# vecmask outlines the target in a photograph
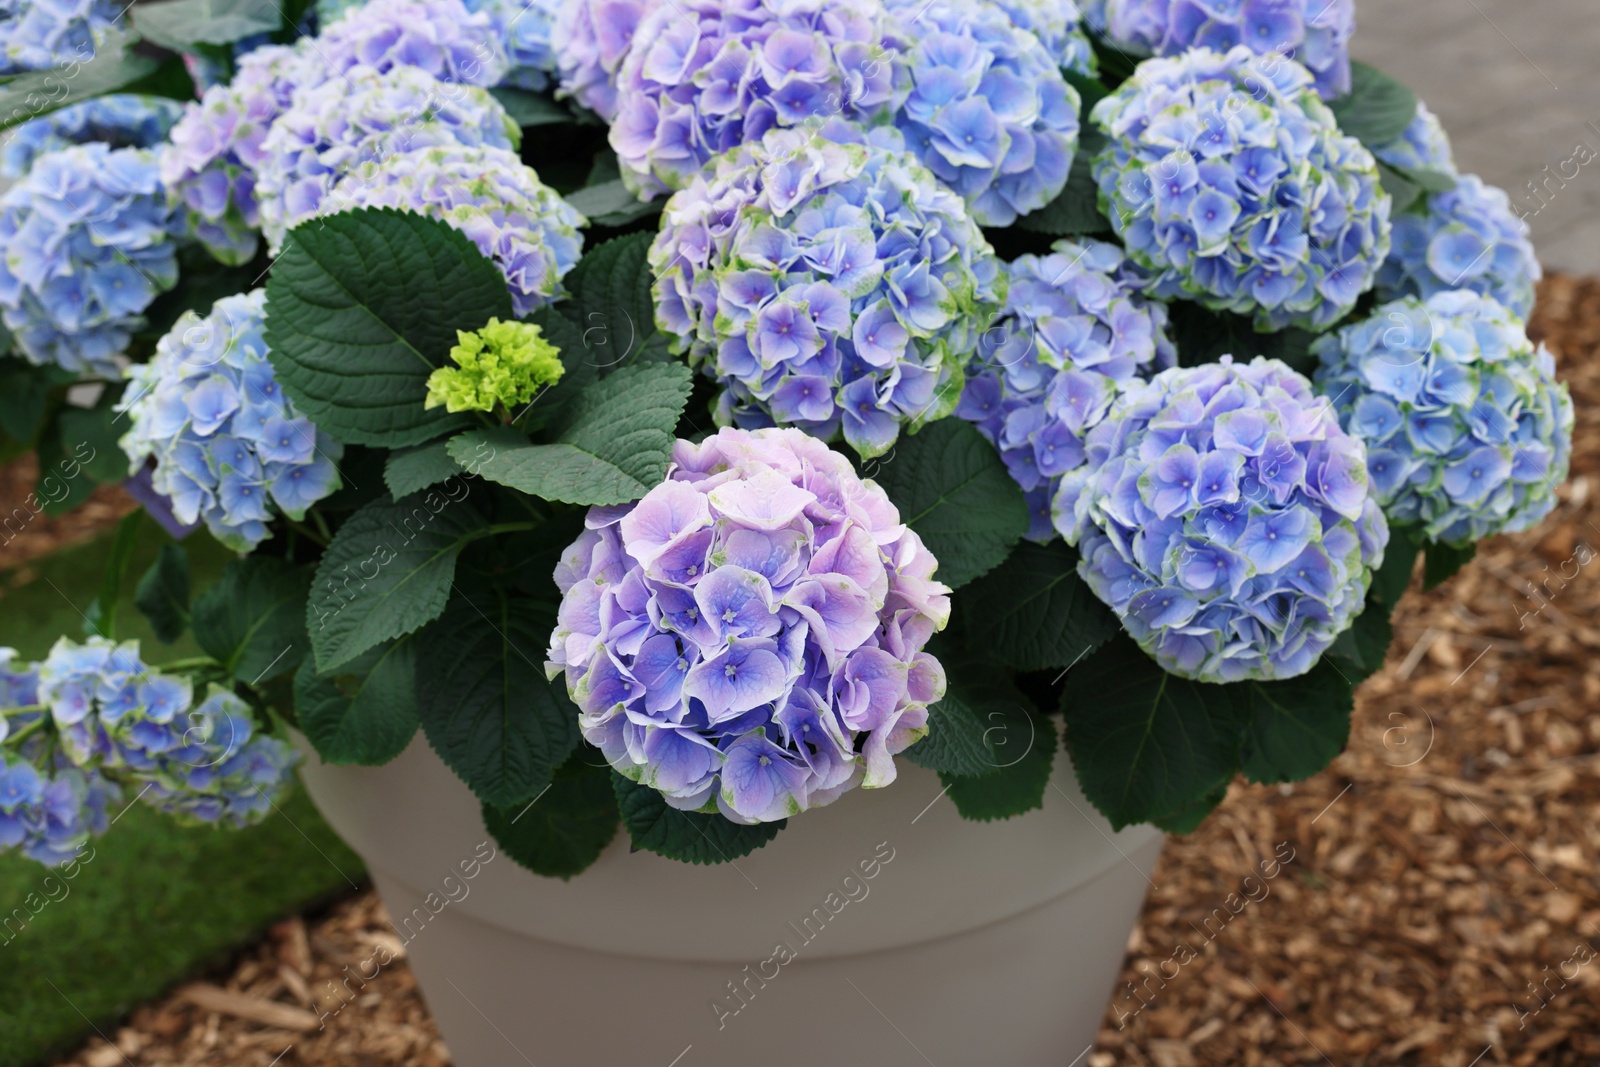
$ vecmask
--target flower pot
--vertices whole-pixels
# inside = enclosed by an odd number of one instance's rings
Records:
[[[1042,810],[996,824],[963,821],[933,774],[900,759],[900,779],[887,789],[851,792],[830,806],[797,816],[771,844],[728,865],[692,866],[631,849],[622,831],[591,868],[568,882],[533,875],[495,848],[470,793],[419,736],[400,758],[382,767],[337,767],[309,755],[301,773],[317,806],[367,863],[458,1067],[639,1064],[648,1067],[977,1064],[1064,1067],[1092,1044],[1164,838],[1149,826],[1114,833],[1080,794],[1066,759],[1060,759]],[[349,972],[350,1001],[365,981],[382,982],[382,954]]]

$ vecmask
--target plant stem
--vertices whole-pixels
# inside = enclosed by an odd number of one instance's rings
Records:
[[[307,512],[314,522],[323,539],[321,543],[325,546],[332,540],[332,534],[326,521],[319,511],[313,508]]]
[[[5,740],[4,745],[15,745],[47,726],[53,725],[53,721],[49,715],[43,715],[41,718],[22,727],[13,733],[9,734]],[[8,709],[8,714],[39,712],[47,711],[46,705],[38,704],[14,709]]]
[[[295,521],[284,515],[283,520],[287,526],[301,536],[325,548],[329,542],[330,538],[319,534],[303,524]]]
[[[160,672],[173,673],[211,669],[223,670],[223,665],[211,657],[207,656],[198,656],[171,661],[167,663],[154,666],[152,670]]]

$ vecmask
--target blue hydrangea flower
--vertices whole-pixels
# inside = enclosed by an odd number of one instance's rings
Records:
[[[263,142],[255,189],[263,232],[274,254],[287,231],[299,222],[320,213],[324,199],[337,181],[363,164],[433,146],[480,145],[513,150],[520,140],[520,129],[487,91],[473,86],[445,84],[420,68],[400,66],[383,73],[368,67],[357,67],[296,94],[290,107],[274,121]]]
[[[122,799],[121,790],[99,773],[62,765],[43,773],[35,762],[9,751],[0,751],[0,850],[15,849],[36,862],[56,866],[81,857],[81,850],[91,838],[108,830],[112,810]]]
[[[496,20],[477,8],[470,9],[462,0],[373,0],[324,25],[314,45],[331,75],[350,71],[356,67],[369,67],[381,72],[401,67],[417,68],[444,82],[486,87],[502,82],[508,67]]]
[[[115,149],[99,143],[68,147],[38,159],[26,177],[0,197],[0,313],[23,355],[35,364],[54,363],[72,372],[117,376],[117,359],[144,321],[143,312],[159,294],[175,286],[178,274],[175,237],[182,224],[160,183],[154,153],[138,148]]]
[[[989,0],[890,0],[891,26],[908,51],[911,89],[894,118],[909,147],[937,178],[964,197],[975,219],[984,226],[1005,226],[1054,199],[1065,185],[1078,139],[1080,96],[1063,78],[1058,63],[1032,33],[1013,24],[1006,12]]]
[[[679,809],[716,811],[741,824],[774,821],[829,803],[849,789],[885,787],[897,777],[893,756],[927,733],[927,707],[944,695],[945,672],[923,646],[949,620],[949,589],[933,577],[938,564],[880,487],[859,477],[845,457],[794,429],[724,429],[700,444],[678,441],[666,480],[633,505],[591,509],[582,536],[565,552],[554,576],[563,597],[546,664],[551,678],[564,672],[585,738],[598,747],[619,774],[657,790]]]
[[[324,214],[364,207],[390,207],[438,217],[464,233],[505,273],[518,317],[564,296],[561,278],[574,267],[582,251],[582,237],[578,230],[587,220],[547,186],[512,152],[484,145],[464,146],[456,144],[418,150],[361,165],[338,182],[324,202]]]
[[[1457,173],[1451,144],[1441,121],[1419,100],[1415,117],[1397,138],[1382,145],[1372,146],[1374,157],[1390,166],[1413,171],[1434,171],[1452,175]]]
[[[903,46],[884,42],[889,19],[881,0],[815,0],[801,5],[778,0],[744,0],[732,8],[723,0],[673,0],[646,12],[635,31],[640,47],[628,50],[618,77],[617,109],[609,134],[625,180],[641,199],[683,187],[713,155],[759,139],[769,128],[819,124],[834,115],[871,122],[886,118],[905,98],[907,63]]]
[[[175,746],[163,752],[154,764],[131,777],[131,784],[142,789],[141,799],[186,825],[225,824],[240,828],[258,823],[274,810],[276,800],[289,786],[299,754],[283,740],[255,734],[247,704],[233,693],[215,687],[207,698],[186,713],[180,723],[186,727]]]
[[[1102,0],[1095,17],[1114,43],[1141,53],[1167,57],[1201,47],[1223,52],[1242,46],[1262,55],[1284,56],[1299,62],[1313,74],[1318,92],[1328,99],[1348,93],[1351,87],[1349,44],[1354,32],[1354,0]]]
[[[1177,352],[1166,336],[1166,306],[1145,300],[1131,283],[1123,250],[1110,243],[1061,241],[1048,256],[1025,255],[1009,265],[1007,299],[999,320],[981,335],[955,415],[973,422],[1000,452],[1012,476],[1026,492],[1032,516],[1029,538],[1043,542],[1055,536],[1051,507],[1062,476],[1085,461],[1084,439],[1126,384],[1174,366]]]
[[[137,770],[148,769],[159,755],[177,744],[188,725],[182,719],[191,702],[192,688],[186,679],[162,676],[150,671],[140,658],[138,641],[116,643],[102,637],[91,637],[81,644],[60,637],[38,669],[38,700],[48,707],[60,739],[62,752],[75,765]]]
[[[1254,316],[1257,330],[1278,330],[1292,325],[1321,331],[1351,311],[1389,251],[1390,197],[1381,190],[1375,158],[1357,141],[1341,134],[1332,113],[1311,89],[1311,75],[1298,64],[1238,47],[1224,54],[1205,49],[1142,62],[1131,78],[1094,108],[1092,118],[1111,138],[1092,166],[1102,205],[1135,261],[1150,274],[1150,291],[1160,298],[1185,297],[1214,309]]]
[[[1373,494],[1394,524],[1420,524],[1430,540],[1463,546],[1500,532],[1527,530],[1556,507],[1556,488],[1567,476],[1575,414],[1566,385],[1556,382],[1553,356],[1541,345],[1536,350],[1518,316],[1490,297],[1464,290],[1438,292],[1425,302],[1410,297],[1377,307],[1369,318],[1319,339],[1312,347],[1322,362],[1316,377],[1318,390],[1331,399],[1346,430],[1365,441]]]
[[[552,35],[557,13],[569,0],[465,0],[469,9],[489,17],[498,46],[506,58],[507,68],[499,84],[541,92],[552,84],[557,67],[557,54],[552,44]]]
[[[558,8],[551,34],[551,43],[556,56],[559,74],[559,96],[570,97],[610,124],[616,116],[617,78],[638,26],[646,14],[658,4],[659,0],[565,0]]]
[[[1087,463],[1064,476],[1055,506],[1057,527],[1080,551],[1079,575],[1119,616],[1125,629],[1167,672],[1212,683],[1289,678],[1305,673],[1362,609],[1373,568],[1380,566],[1389,530],[1369,487],[1364,446],[1341,429],[1329,404],[1313,394],[1311,383],[1279,361],[1259,358],[1242,365],[1225,356],[1220,363],[1170,369],[1126,390],[1087,437]]]
[[[219,299],[205,318],[187,311],[158,343],[152,361],[128,368],[130,385],[117,409],[129,413],[129,428],[120,441],[134,472],[153,460],[152,487],[170,500],[174,515],[184,524],[203,520],[214,536],[234,550],[246,552],[268,536],[267,524],[275,509],[299,521],[308,507],[341,485],[337,465],[343,446],[301,415],[276,382],[264,336],[265,289]]]
[[[1011,19],[1016,26],[1033,33],[1061,69],[1092,78],[1097,76],[1098,64],[1086,31],[1080,6],[1071,0],[993,0]]]
[[[0,0],[0,75],[7,76],[77,63],[85,63],[94,58],[97,46],[102,43],[125,8],[113,0]]]
[[[1393,223],[1393,247],[1377,276],[1379,299],[1387,300],[1409,295],[1427,298],[1446,290],[1467,289],[1496,299],[1525,321],[1532,314],[1537,281],[1543,276],[1525,222],[1517,215],[1505,191],[1482,181],[1477,175],[1460,175],[1454,189],[1426,197],[1424,209],[1400,213]]]
[[[182,112],[182,104],[170,99],[132,94],[115,94],[79,102],[18,126],[0,150],[0,177],[16,180],[25,176],[35,161],[45,154],[78,144],[100,141],[114,148],[130,147],[153,148],[161,144]]]
[[[903,425],[913,429],[952,412],[963,384],[963,366],[1005,290],[998,259],[957,195],[944,187],[905,150],[897,131],[887,126],[870,133],[836,119],[817,131],[777,130],[724,156],[669,201],[650,254],[658,323],[693,366],[722,382],[716,418],[743,427],[794,425],[826,440],[839,433],[865,457],[890,449]]]

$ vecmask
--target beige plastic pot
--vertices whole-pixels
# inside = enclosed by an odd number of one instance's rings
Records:
[[[828,807],[795,817],[773,843],[730,864],[701,868],[630,850],[621,832],[595,865],[569,882],[534,876],[494,848],[471,793],[419,737],[398,760],[379,768],[331,767],[309,752],[301,774],[321,812],[368,865],[457,1067],[734,1067],[913,1067],[993,1064],[1008,1067],[1066,1067],[1093,1041],[1164,839],[1148,826],[1115,833],[1083,798],[1063,757],[1040,811],[995,824],[961,820],[934,774],[900,760],[900,779],[887,789],[852,792]],[[352,971],[382,982],[382,955]]]

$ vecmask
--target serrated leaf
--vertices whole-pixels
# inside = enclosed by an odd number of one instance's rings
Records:
[[[296,669],[309,648],[305,620],[310,571],[273,557],[251,556],[229,562],[220,579],[195,599],[191,620],[192,635],[204,651],[229,669],[235,678],[253,685]]]
[[[414,631],[441,615],[449,597],[457,555],[470,537],[486,527],[483,517],[463,499],[453,500],[434,489],[392,502],[381,499],[363,507],[340,527],[318,566],[313,592],[305,606],[305,620],[319,671],[326,673],[385,641]]]
[[[565,199],[593,225],[619,227],[660,212],[665,202],[664,197],[642,202],[619,178],[590,185],[566,195]]]
[[[489,91],[517,125],[524,128],[555,124],[570,124],[576,122],[576,118],[570,110],[545,95],[508,86],[496,86]]]
[[[1350,685],[1358,684],[1381,669],[1393,639],[1388,605],[1369,597],[1362,611],[1348,628],[1338,636],[1325,655]]]
[[[931,770],[956,776],[978,776],[998,769],[1001,762],[995,751],[996,735],[990,735],[990,727],[1003,724],[1008,710],[1026,702],[1002,667],[969,654],[945,635],[936,636],[927,648],[945,668],[947,686],[944,698],[929,707],[928,734],[902,753],[910,761]]]
[[[619,825],[619,812],[608,769],[595,750],[583,749],[558,771],[550,786],[533,801],[520,807],[500,808],[485,804],[482,809],[486,827],[501,849],[520,865],[543,876],[569,879],[592,865],[615,836]],[[595,767],[581,761],[586,753],[600,764]]]
[[[1369,146],[1386,144],[1399,137],[1416,115],[1417,99],[1410,89],[1390,76],[1365,63],[1353,62],[1351,66],[1351,93],[1328,102],[1342,131]]]
[[[1236,694],[1229,687],[1196,682],[1166,673],[1125,635],[1117,637],[1067,674],[1061,697],[1066,739],[1084,794],[1117,828],[1181,812],[1227,783],[1235,768],[1241,729]]]
[[[227,45],[251,36],[276,32],[283,23],[283,15],[271,0],[164,0],[158,3],[143,3],[131,8],[130,17],[137,32],[145,39],[177,52],[192,51],[194,45]]]
[[[1193,832],[1227,795],[1227,786],[1225,784],[1210,793],[1177,811],[1152,818],[1152,823],[1165,832],[1173,834],[1187,834]]]
[[[1020,670],[1039,670],[1069,666],[1120,631],[1115,615],[1099,601],[1077,575],[1078,554],[1058,540],[1042,546],[1024,541],[1003,564],[968,587],[964,599],[957,602],[961,625],[967,632],[980,636],[987,651],[1002,663]]]
[[[1304,780],[1320,772],[1343,750],[1349,736],[1353,689],[1337,668],[1324,660],[1305,675],[1283,681],[1239,683],[1229,687],[1240,691],[1245,711],[1241,769],[1252,782],[1269,783]]]
[[[687,812],[670,807],[658,791],[613,773],[612,782],[622,822],[635,847],[682,862],[707,865],[734,861],[769,843],[786,825],[786,820],[749,825],[735,823],[716,813]]]
[[[913,527],[939,562],[936,578],[955,589],[1000,565],[1029,528],[1028,501],[994,448],[973,425],[961,419],[949,418],[930,424],[913,435],[902,436],[890,456],[874,465],[870,473],[899,509],[901,520]]]
[[[131,88],[142,79],[154,74],[161,65],[156,59],[132,52],[127,34],[113,33],[92,49],[84,42],[79,56],[60,67],[19,75],[0,88],[0,131],[84,100]]]
[[[492,318],[511,319],[511,303],[505,278],[466,236],[442,221],[389,209],[362,209],[310,221],[290,231],[268,281],[265,332],[277,379],[300,410],[326,432],[343,441],[396,448],[425,442],[468,424],[466,416],[424,407],[428,374],[447,362],[458,329],[475,330]]]
[[[610,368],[624,366],[656,333],[654,300],[651,291],[653,276],[648,263],[648,253],[654,234],[642,232],[611,239],[587,251],[565,280],[573,298],[562,308],[583,333],[584,346],[591,360],[601,367]]]
[[[187,553],[181,545],[169,543],[162,546],[156,559],[141,578],[136,588],[134,603],[149,622],[158,639],[167,643],[175,642],[188,626],[191,589],[191,578]]]
[[[636,500],[665,477],[678,418],[684,410],[691,387],[690,371],[681,364],[649,364],[625,367],[583,389],[568,405],[548,444],[536,444],[508,428],[468,432],[450,441],[449,453],[470,470],[487,479],[548,500],[587,505],[620,504]]]
[[[1000,765],[988,773],[974,777],[960,777],[942,772],[940,776],[961,816],[969,820],[988,821],[1009,818],[1041,807],[1045,791],[1048,787],[1058,740],[1053,721],[1040,714],[1025,702],[1012,702],[987,726],[987,735]]]
[[[384,468],[384,481],[395,501],[463,473],[463,468],[447,451],[447,441],[441,440],[389,453]]]
[[[503,599],[483,605],[457,597],[438,621],[418,637],[416,681],[419,716],[429,744],[482,801],[503,808],[529,801],[550,783],[553,773],[579,744],[578,709],[568,700],[563,680],[547,681],[543,668],[544,651],[555,622],[553,611],[526,600]]]
[[[1476,543],[1461,547],[1430,542],[1423,549],[1424,561],[1423,590],[1432,590],[1450,579],[1475,557]]]
[[[324,761],[337,764],[381,765],[396,757],[408,746],[420,725],[416,703],[415,640],[409,636],[372,649],[331,673],[318,675],[311,657],[303,661],[294,681],[294,698],[298,724]]]

